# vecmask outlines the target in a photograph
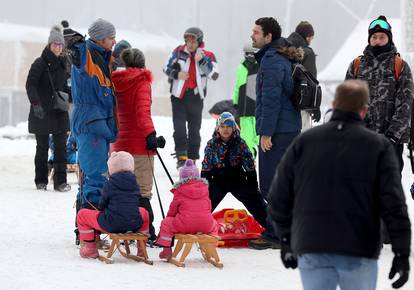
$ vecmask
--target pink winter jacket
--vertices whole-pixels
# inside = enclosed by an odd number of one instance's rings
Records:
[[[175,217],[173,223],[176,232],[192,234],[199,232],[206,233],[214,232],[216,226],[216,222],[211,213],[211,203],[209,196],[208,184],[206,180],[199,178],[192,178],[176,183],[171,191],[174,195],[174,197],[167,214],[168,217]]]

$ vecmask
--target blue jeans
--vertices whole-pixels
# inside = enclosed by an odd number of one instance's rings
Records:
[[[340,290],[375,290],[377,281],[378,269],[377,260],[360,257],[356,257],[330,254],[305,254],[298,257],[298,265],[304,290],[335,290],[339,284]]]
[[[99,204],[102,189],[104,184],[107,179],[105,175],[108,169],[107,164],[109,147],[109,143],[106,139],[96,135],[86,134],[78,134],[76,138],[78,149],[78,155],[79,165],[83,173],[82,193],[78,192],[78,200],[82,194],[82,207],[85,207],[88,203],[88,201],[96,206]]]

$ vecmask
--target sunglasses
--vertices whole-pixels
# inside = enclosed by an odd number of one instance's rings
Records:
[[[64,44],[56,42],[52,42],[52,45],[58,47],[64,47]]]
[[[391,30],[391,26],[385,21],[380,19],[378,20],[379,19],[372,21],[369,26],[369,29],[372,29],[376,27],[377,26],[378,26],[383,29],[387,30]]]

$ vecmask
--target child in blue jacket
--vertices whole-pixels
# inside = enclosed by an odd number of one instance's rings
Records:
[[[95,231],[106,233],[110,232],[115,233],[119,233],[131,231],[135,232],[139,231],[148,234],[149,222],[149,216],[147,211],[143,208],[139,206],[140,194],[140,190],[134,174],[134,160],[131,154],[122,151],[112,153],[108,161],[109,178],[105,183],[103,188],[102,195],[99,205],[100,210],[81,209],[77,215],[77,221],[79,232],[81,242],[80,255],[84,258],[97,258],[99,254],[96,247],[95,238]]]

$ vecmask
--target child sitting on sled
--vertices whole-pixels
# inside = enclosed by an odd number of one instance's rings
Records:
[[[100,210],[81,209],[77,215],[77,221],[81,243],[80,256],[84,258],[97,258],[99,255],[95,242],[95,232],[99,231],[103,233],[122,233],[130,231],[136,232],[138,231],[148,234],[149,220],[148,212],[143,208],[139,206],[140,194],[140,190],[134,174],[134,160],[131,154],[122,151],[112,153],[107,163],[108,164],[109,178],[103,186],[102,195],[99,205]]]
[[[178,233],[185,234],[207,233],[217,234],[217,223],[211,213],[211,202],[209,198],[208,184],[207,180],[200,178],[199,171],[192,160],[188,159],[179,171],[180,181],[176,183],[171,191],[174,195],[173,201],[171,202],[167,216],[161,223],[160,230],[156,244],[165,248],[158,254],[161,259],[169,260],[172,255],[172,241],[174,234]]]

